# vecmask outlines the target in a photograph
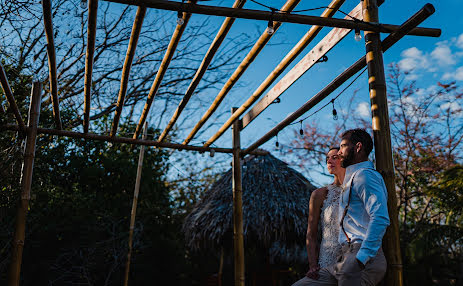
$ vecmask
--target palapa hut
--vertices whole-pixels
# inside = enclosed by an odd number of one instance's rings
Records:
[[[304,244],[307,225],[308,210],[310,195],[315,188],[303,175],[291,168],[284,162],[269,154],[264,156],[249,156],[242,162],[243,210],[243,224],[245,248],[245,254],[249,254],[248,250],[257,251],[257,255],[264,256],[267,264],[284,263],[290,265],[297,262],[305,264],[307,257]],[[215,183],[204,194],[202,198],[186,218],[183,227],[188,246],[194,251],[214,250],[218,254],[223,248],[228,253],[233,253],[233,230],[232,205],[233,201],[232,188],[232,170],[230,169]]]

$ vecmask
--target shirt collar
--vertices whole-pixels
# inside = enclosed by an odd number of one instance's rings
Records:
[[[351,165],[346,168],[345,177],[344,176],[343,186],[345,186],[350,180],[352,176],[357,170],[365,168],[373,168],[374,170],[374,166],[372,162],[368,161],[364,161],[359,163]]]

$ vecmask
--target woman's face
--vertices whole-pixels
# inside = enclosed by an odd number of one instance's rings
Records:
[[[328,172],[331,174],[335,174],[342,168],[340,162],[340,158],[338,155],[338,151],[337,149],[333,149],[328,152],[326,159]]]

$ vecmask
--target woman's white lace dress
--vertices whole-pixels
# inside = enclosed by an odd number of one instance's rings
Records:
[[[341,252],[341,247],[338,241],[339,229],[339,221],[338,217],[339,201],[340,195],[342,190],[340,186],[331,184],[327,185],[328,191],[326,199],[325,199],[321,210],[320,223],[322,235],[322,239],[320,244],[319,259],[319,266],[323,268],[335,263],[337,257]]]

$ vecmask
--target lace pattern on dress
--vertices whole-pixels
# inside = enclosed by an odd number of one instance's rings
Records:
[[[341,247],[338,241],[339,230],[338,215],[339,203],[340,195],[342,190],[340,186],[331,184],[327,185],[328,191],[327,196],[323,203],[322,210],[321,208],[320,224],[322,232],[322,239],[320,244],[319,259],[319,265],[321,268],[326,267],[335,263],[337,257],[341,252]]]

